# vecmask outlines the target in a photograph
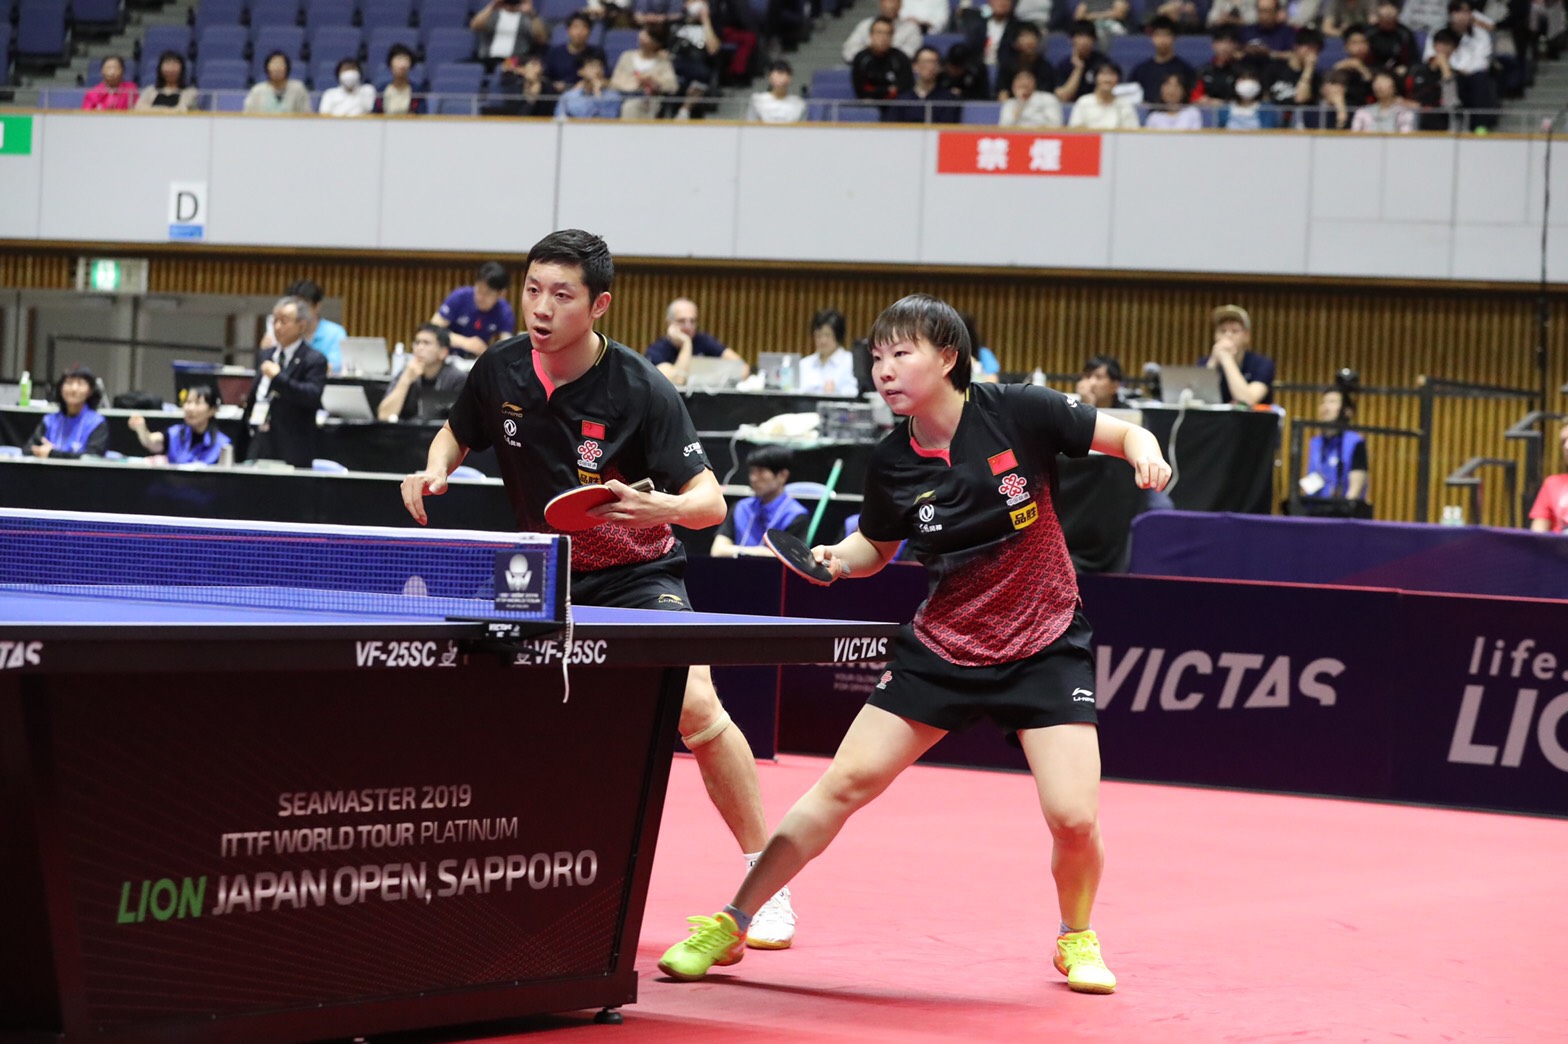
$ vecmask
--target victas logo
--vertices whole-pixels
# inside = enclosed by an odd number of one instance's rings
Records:
[[[0,669],[18,669],[29,666],[40,666],[43,642],[0,641]]]
[[[700,442],[694,442],[683,447],[683,456],[701,455],[702,449]]]
[[[1104,643],[1097,648],[1098,706],[1102,709],[1116,705],[1117,698],[1130,689],[1130,700],[1122,700],[1128,711],[1192,711],[1203,707],[1217,709],[1283,709],[1311,700],[1323,708],[1337,704],[1337,691],[1330,681],[1344,675],[1347,664],[1333,657],[1319,657],[1303,664],[1292,656],[1232,651],[1172,650],[1132,646],[1121,652]]]
[[[534,575],[526,556],[521,554],[512,555],[505,572],[505,578],[508,589],[513,592],[523,592],[528,591],[532,583]]]
[[[600,466],[598,462],[605,453],[598,442],[592,439],[586,439],[578,448],[578,467],[597,472]]]

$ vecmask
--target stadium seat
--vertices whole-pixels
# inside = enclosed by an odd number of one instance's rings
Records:
[[[15,40],[15,54],[18,62],[45,64],[64,61],[69,57],[70,39],[67,18],[67,0],[23,0],[19,9]]]
[[[1192,65],[1195,70],[1210,62],[1213,54],[1212,42],[1208,36],[1181,35],[1175,38],[1173,47],[1175,54]]]
[[[564,23],[572,14],[584,8],[584,4],[579,0],[538,0],[537,9],[538,16],[548,24]]]
[[[971,125],[998,126],[1002,107],[1001,103],[970,101],[964,104],[962,110],[961,123]]]
[[[11,63],[10,50],[12,35],[12,27],[4,21],[0,21],[0,84],[10,83],[10,69]]]
[[[156,25],[148,27],[141,46],[143,63],[148,66],[149,81],[156,72],[156,64],[160,55],[167,51],[173,51],[188,59],[193,57],[193,36],[189,26],[179,25]]]
[[[249,34],[246,28],[238,25],[224,26],[213,25],[200,31],[197,42],[197,59],[202,62],[214,59],[241,60],[248,58],[249,44]]]
[[[211,111],[236,113],[243,112],[246,95],[244,91],[228,91],[214,96],[209,107]]]
[[[244,0],[202,0],[196,9],[192,27],[198,40],[207,28],[217,26],[231,27],[240,25],[244,22],[246,9]]]
[[[418,9],[421,34],[427,41],[432,30],[439,28],[460,28],[466,31],[471,17],[468,0],[425,0]]]
[[[242,59],[223,58],[201,59],[198,65],[196,79],[196,85],[205,91],[242,91],[250,88],[251,80],[248,62]]]
[[[364,42],[362,32],[358,27],[345,26],[325,26],[315,30],[310,37],[310,55],[313,66],[329,60],[333,64],[345,58],[361,59]]]
[[[639,30],[635,29],[612,29],[603,34],[600,46],[605,50],[611,69],[613,69],[615,59],[619,54],[637,47]]]
[[[337,64],[341,59],[324,58],[312,61],[310,78],[305,81],[307,88],[319,92],[337,85]]]
[[[1048,34],[1042,42],[1042,52],[1047,61],[1054,67],[1059,63],[1068,59],[1071,52],[1071,39],[1067,34],[1058,32]]]
[[[308,0],[305,10],[305,25],[308,31],[327,26],[349,26],[354,25],[355,6],[352,0]]]
[[[1154,52],[1153,41],[1146,35],[1125,35],[1114,37],[1110,42],[1107,52],[1109,58],[1121,68],[1124,78],[1129,76],[1134,67],[1153,56]]]
[[[965,42],[967,36],[963,33],[947,32],[946,33],[928,34],[923,41],[924,46],[936,49],[944,58],[953,45]]]
[[[451,28],[443,27],[431,31],[425,46],[425,59],[427,64],[434,68],[446,63],[470,61],[474,56],[475,46],[475,35],[464,28]]]
[[[851,70],[847,67],[833,67],[815,70],[811,85],[811,97],[824,100],[851,99],[855,97],[851,81]]]
[[[252,76],[256,81],[265,77],[265,63],[268,55],[276,51],[281,51],[288,55],[294,67],[295,75],[302,76],[308,71],[302,65],[304,50],[304,29],[297,26],[265,26],[256,35],[252,49]]]
[[[249,21],[253,40],[263,28],[275,26],[295,27],[299,25],[299,0],[250,0]]]
[[[384,53],[378,58],[374,57],[366,64],[368,80],[378,91],[383,90],[391,80],[391,75],[384,60]],[[416,62],[410,69],[409,80],[416,92],[423,92],[426,84],[426,68],[424,64]]]
[[[84,81],[87,86],[95,85],[101,81],[101,68],[104,58],[93,58],[89,62]],[[124,67],[124,77],[127,82],[141,84],[138,76],[139,68],[138,60],[126,55],[123,59]],[[149,60],[156,66],[156,56]]]
[[[377,71],[385,70],[387,53],[393,44],[401,43],[417,54],[419,50],[418,31],[410,27],[381,26],[373,28],[367,28],[368,40],[366,52],[371,63]]]
[[[412,0],[365,0],[361,6],[361,24],[368,29],[381,26],[409,26],[412,21]]]
[[[476,63],[451,63],[431,68],[429,91],[435,98],[434,109],[437,113],[452,115],[468,115],[477,113],[477,96],[482,88],[484,73],[483,67]]]
[[[124,13],[122,0],[70,0],[71,21],[76,30],[89,35],[111,35],[124,29]]]
[[[81,110],[86,93],[86,88],[71,88],[49,87],[41,90],[41,107],[45,109],[58,110]]]

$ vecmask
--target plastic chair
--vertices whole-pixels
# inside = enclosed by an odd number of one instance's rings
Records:
[[[811,84],[811,98],[823,100],[847,100],[855,97],[851,79],[851,69],[835,67],[815,70]]]
[[[265,64],[268,56],[277,50],[285,53],[291,61],[291,76],[303,76],[307,71],[302,65],[304,50],[304,29],[297,26],[264,26],[256,33],[252,53],[252,77],[258,81],[266,78]]]
[[[970,101],[963,104],[961,122],[968,125],[999,126],[1002,103]]]
[[[366,28],[386,26],[405,27],[411,25],[412,0],[365,0],[361,5],[361,24]]]
[[[156,25],[148,27],[142,43],[142,59],[148,66],[147,71],[149,81],[156,75],[156,68],[158,57],[166,51],[173,51],[189,60],[193,55],[193,35],[189,26],[179,25]]]
[[[354,26],[354,14],[355,8],[353,0],[308,0],[305,11],[305,26],[311,31],[330,26]]]
[[[429,30],[426,37],[425,54],[425,62],[434,69],[449,63],[466,62],[473,58],[475,50],[475,35],[465,28],[456,28],[444,26]]]
[[[194,36],[199,37],[207,28],[219,26],[240,26],[246,15],[246,0],[201,0],[196,9],[193,24]]]
[[[246,91],[251,85],[248,63],[242,59],[227,58],[203,59],[197,69],[196,82],[203,91]]]
[[[340,463],[327,459],[317,458],[312,461],[311,471],[325,473],[345,473],[349,470]]]
[[[68,56],[70,47],[70,35],[68,25],[68,9],[65,0],[24,0],[19,9],[15,40],[16,59],[63,62]]]
[[[329,60],[335,62],[349,57],[361,59],[364,44],[363,33],[359,28],[345,25],[322,26],[310,33],[310,54],[313,64]]]
[[[279,26],[290,27],[298,27],[300,12],[298,0],[250,0],[250,11],[249,18],[252,34],[258,34],[262,28]]]
[[[245,27],[237,25],[213,25],[200,30],[197,37],[197,60],[202,63],[216,59],[232,60],[246,58],[249,41],[249,33]]]

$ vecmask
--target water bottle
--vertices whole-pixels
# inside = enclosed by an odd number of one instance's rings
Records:
[[[795,387],[795,378],[793,370],[794,360],[786,357],[782,361],[779,373],[779,386],[781,390],[792,391]]]
[[[1037,366],[1032,373],[1030,379],[1031,384],[1038,386],[1046,386],[1046,376],[1042,368]]]
[[[28,407],[31,403],[32,382],[31,381],[30,372],[24,370],[21,375],[18,387],[18,404],[22,407]]]
[[[402,341],[395,344],[393,355],[391,362],[391,373],[393,377],[397,377],[401,375],[403,369],[406,364],[405,351],[405,345]]]
[[[1458,505],[1445,505],[1442,513],[1441,524],[1445,526],[1465,526],[1464,509]]]

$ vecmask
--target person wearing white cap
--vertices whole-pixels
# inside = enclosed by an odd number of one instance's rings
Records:
[[[1274,361],[1251,350],[1251,320],[1247,310],[1237,305],[1224,305],[1214,311],[1212,319],[1214,341],[1212,351],[1199,363],[1213,369],[1219,369],[1223,377],[1222,396],[1226,402],[1232,402],[1249,407],[1271,403],[1275,371]]]

